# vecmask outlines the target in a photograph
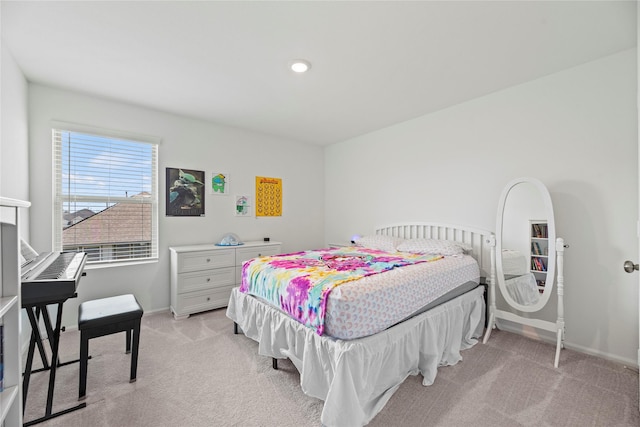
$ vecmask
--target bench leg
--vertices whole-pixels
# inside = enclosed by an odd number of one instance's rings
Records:
[[[137,374],[137,366],[139,345],[140,331],[140,326],[141,322],[139,318],[135,323],[133,330],[133,341],[131,359],[131,367],[130,382],[135,382]],[[129,334],[132,332],[128,331],[126,332]],[[128,340],[128,344],[132,341]]]
[[[126,354],[132,353],[131,352],[131,331],[132,330],[128,329],[126,331]]]
[[[89,340],[82,332],[81,334],[80,357],[79,361],[80,365],[79,393],[79,400],[83,400],[86,396],[87,373],[88,361],[88,350]]]

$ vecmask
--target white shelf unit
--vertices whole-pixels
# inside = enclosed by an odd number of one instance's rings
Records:
[[[261,256],[274,255],[281,253],[281,242],[270,242],[254,241],[235,246],[198,245],[171,247],[171,310],[176,320],[188,318],[190,314],[227,306],[233,288],[240,285],[242,263],[247,260]]]
[[[548,227],[546,220],[530,220],[529,232],[530,240],[530,255],[529,266],[531,273],[535,276],[538,288],[541,293],[544,289],[547,276],[548,254],[549,250]]]
[[[21,309],[20,294],[21,290],[19,252],[19,222],[19,208],[26,208],[30,206],[29,202],[0,197],[0,319],[3,326],[3,390],[0,394],[0,424],[4,426],[19,426],[23,425],[22,414],[21,371],[22,367],[20,337],[20,313]]]

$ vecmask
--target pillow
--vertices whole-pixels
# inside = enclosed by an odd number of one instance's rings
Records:
[[[427,239],[412,239],[403,241],[396,250],[405,252],[427,254],[438,254],[446,256],[457,255],[463,254],[466,251],[471,251],[472,247],[469,245],[464,243],[447,240]]]
[[[370,235],[368,236],[364,236],[355,241],[356,246],[363,247],[371,249],[380,250],[387,252],[396,252],[398,246],[405,240],[397,237],[382,235]]]

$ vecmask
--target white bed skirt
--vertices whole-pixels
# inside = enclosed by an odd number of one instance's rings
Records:
[[[238,288],[233,289],[227,310],[227,316],[239,325],[245,335],[259,343],[258,350],[259,355],[277,358],[289,358],[300,373],[301,386],[304,393],[325,401],[320,421],[325,426],[359,426],[367,424],[384,406],[403,381],[410,375],[423,374],[423,385],[431,385],[435,380],[438,366],[453,365],[462,359],[460,351],[472,347],[483,332],[485,308],[482,285],[472,291],[375,335],[353,340],[341,340],[318,336],[315,332],[294,320],[282,312],[246,294],[239,292]]]

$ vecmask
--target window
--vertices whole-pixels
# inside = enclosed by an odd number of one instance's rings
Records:
[[[88,263],[108,263],[137,260],[157,259],[158,241],[157,142],[117,136],[112,132],[99,132],[70,129],[73,125],[53,129],[55,186],[54,223],[54,251],[80,251],[88,253]]]

